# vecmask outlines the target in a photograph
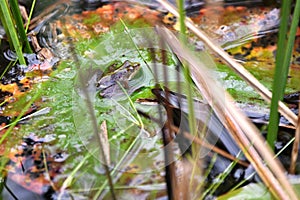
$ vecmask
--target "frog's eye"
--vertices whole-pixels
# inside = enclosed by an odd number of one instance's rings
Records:
[[[224,25],[221,25],[219,29],[222,31],[227,31],[228,30],[228,26]]]
[[[224,34],[228,31],[229,31],[230,28],[229,27],[225,25],[221,25],[215,32],[216,34],[223,35]]]

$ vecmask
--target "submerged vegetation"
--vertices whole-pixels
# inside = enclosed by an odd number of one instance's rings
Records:
[[[0,166],[1,174],[0,189],[2,198],[29,199],[117,199],[121,198],[136,199],[208,199],[212,198],[225,199],[232,198],[297,199],[297,184],[292,181],[300,171],[297,160],[299,125],[298,113],[299,92],[284,97],[284,91],[294,92],[298,90],[299,68],[299,45],[294,47],[295,39],[299,41],[299,25],[300,1],[282,1],[280,18],[278,8],[248,8],[243,5],[235,7],[225,4],[200,5],[193,14],[184,0],[177,1],[178,9],[166,1],[158,0],[158,5],[141,0],[146,5],[123,2],[109,2],[90,11],[66,14],[69,10],[76,9],[76,5],[66,1],[55,3],[47,11],[48,15],[40,15],[30,21],[36,2],[31,2],[29,22],[23,21],[16,0],[5,0],[0,2],[1,18],[10,47],[18,55],[10,60],[19,61],[11,64],[2,78],[0,86],[1,92]],[[276,38],[279,19],[281,19],[277,49],[272,37]],[[294,102],[290,110],[283,100]],[[270,46],[264,42],[264,37],[271,37]],[[276,69],[274,65],[274,49],[276,49]],[[288,77],[288,71],[291,64],[290,70],[295,73]],[[285,175],[290,167],[290,179]],[[224,18],[211,14],[222,13]],[[272,97],[271,114],[268,109]],[[264,137],[267,130],[268,146]],[[256,32],[247,33],[252,27]],[[214,15],[217,19],[207,19]],[[270,29],[262,29],[260,24]]]

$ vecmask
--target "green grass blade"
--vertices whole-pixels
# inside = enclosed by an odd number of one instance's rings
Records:
[[[21,44],[24,45],[24,51],[27,53],[32,53],[32,51],[26,35],[25,29],[24,29],[22,17],[20,11],[17,0],[9,0],[9,1],[11,8],[13,18],[15,21],[19,35]]]
[[[97,149],[96,149],[94,150],[92,151],[94,152],[91,152],[86,155],[85,156],[77,166],[75,167],[64,181],[60,189],[60,192],[57,198],[59,200],[63,199],[63,195],[65,190],[66,190],[66,188],[70,187],[70,186],[74,180],[76,176],[76,174],[83,166],[86,162],[88,159],[89,158],[95,153]],[[47,166],[46,164],[45,166]]]
[[[0,8],[3,15],[2,19],[6,22],[3,22],[7,25],[8,33],[6,33],[10,35],[10,38],[14,47],[20,63],[22,65],[26,65],[26,64],[22,51],[22,47],[19,41],[18,34],[17,34],[15,26],[12,20],[10,12],[7,1],[5,0],[1,0],[0,3]]]
[[[177,0],[177,2],[179,13],[179,17],[180,29],[180,33],[184,35],[186,35],[185,17],[184,2],[184,0]]]
[[[274,143],[277,138],[278,127],[279,121],[278,106],[278,102],[283,99],[285,85],[287,80],[287,74],[289,67],[289,61],[287,64],[287,59],[290,60],[290,56],[288,59],[286,56],[288,51],[287,46],[290,46],[286,42],[286,38],[288,31],[288,24],[291,7],[291,0],[287,0],[282,2],[281,13],[281,21],[279,31],[279,37],[277,46],[276,59],[275,76],[274,74],[272,98],[271,103],[270,120],[268,129],[267,140],[271,148],[274,149]],[[284,61],[285,63],[287,65],[284,65]]]
[[[31,9],[29,15],[25,30],[25,33],[27,33],[30,23],[32,17],[36,2],[36,0],[33,0],[32,3]]]
[[[287,46],[283,62],[283,66],[288,66],[284,68],[285,70],[283,76],[286,77],[288,76],[289,67],[288,67],[290,62],[294,45],[298,25],[300,17],[300,0],[297,0],[296,3],[294,10],[293,18],[290,29],[290,32],[288,36]],[[284,92],[284,90],[286,85],[286,81],[281,83],[285,86],[283,86],[282,95]]]
[[[130,103],[130,107],[133,109],[136,119],[139,123],[138,125],[139,125],[141,129],[144,129],[144,125],[140,115],[139,114],[134,104],[134,103],[125,89],[120,83],[121,82],[117,82],[117,83],[123,92],[126,96],[129,103]]]
[[[0,79],[2,79],[6,73],[10,68],[10,67],[15,65],[16,63],[16,61],[13,62],[12,60],[6,67],[0,76]]]

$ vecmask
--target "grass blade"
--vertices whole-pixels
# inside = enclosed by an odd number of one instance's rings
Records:
[[[13,19],[15,20],[17,29],[20,37],[20,41],[23,47],[24,44],[24,51],[27,53],[32,53],[32,51],[26,35],[26,32],[24,28],[23,23],[22,17],[20,11],[17,0],[9,0],[10,5],[11,7]]]
[[[278,126],[279,122],[278,107],[278,101],[281,101],[283,98],[288,75],[289,67],[293,48],[296,34],[299,21],[300,13],[300,1],[297,0],[294,12],[292,23],[290,28],[290,32],[288,37],[288,41],[286,41],[286,37],[288,33],[288,24],[290,13],[291,1],[290,0],[282,2],[282,15],[281,22],[279,30],[279,36],[277,52],[276,57],[276,65],[273,86],[273,92],[271,104],[270,122],[269,125],[267,139],[270,146],[274,149],[274,143],[277,138]]]
[[[30,23],[33,13],[36,2],[36,0],[33,0],[32,3],[31,9],[29,15],[25,30],[26,34],[27,33]]]
[[[189,123],[190,131],[193,135],[196,135],[197,132],[196,127],[196,121],[195,117],[193,100],[192,89],[191,85],[193,84],[192,81],[190,74],[190,71],[187,65],[186,66],[184,62],[182,64],[183,68],[184,76],[186,80],[188,83],[187,88],[188,86],[187,94],[188,106],[189,112],[188,119]],[[179,9],[179,14],[180,30],[181,36],[180,34],[180,39],[182,43],[185,43],[187,39],[186,38],[186,31],[187,31],[185,23],[185,19],[186,17],[184,7],[184,0],[177,0],[177,4]]]
[[[273,84],[273,90],[271,104],[270,121],[269,123],[267,139],[269,144],[272,149],[274,149],[275,145],[274,143],[277,138],[278,126],[279,122],[278,105],[278,101],[283,99],[283,94],[284,86],[283,82],[286,82],[287,77],[283,74],[287,69],[285,68],[289,66],[283,66],[284,56],[286,45],[286,37],[288,30],[288,18],[290,13],[291,7],[291,0],[287,0],[286,2],[282,3],[281,10],[281,21],[279,29],[279,36],[277,45],[276,58],[276,64],[274,77]]]

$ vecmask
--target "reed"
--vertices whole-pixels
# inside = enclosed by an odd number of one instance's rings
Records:
[[[279,31],[279,37],[277,46],[276,61],[275,71],[272,91],[272,95],[270,116],[270,120],[268,129],[267,140],[272,149],[274,149],[274,144],[277,136],[279,121],[278,106],[278,102],[283,100],[284,92],[287,80],[290,62],[296,34],[297,28],[299,22],[300,8],[300,1],[298,0],[296,1],[296,5],[294,11],[292,22],[289,31],[288,28],[288,24],[291,11],[291,6],[292,0],[282,1],[281,12],[281,21]],[[288,39],[286,38],[288,34]]]

